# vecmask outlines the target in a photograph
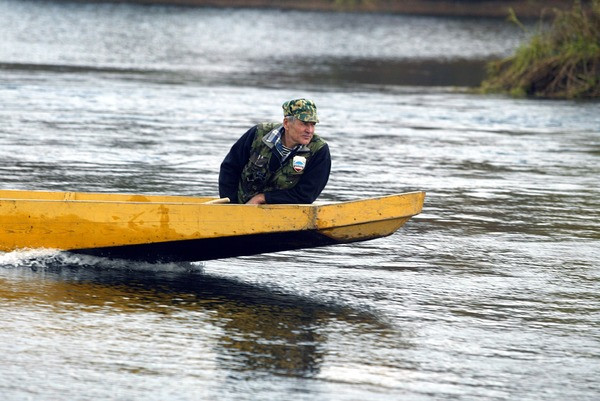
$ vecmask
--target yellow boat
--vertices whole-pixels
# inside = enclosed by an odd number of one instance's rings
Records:
[[[7,252],[23,249],[46,248],[105,257],[156,262],[181,261],[198,261],[362,241],[391,235],[413,216],[421,212],[425,196],[425,192],[413,192],[346,202],[328,202],[309,205],[297,204],[275,205],[245,205],[231,204],[217,198],[150,195],[0,190],[0,251]]]

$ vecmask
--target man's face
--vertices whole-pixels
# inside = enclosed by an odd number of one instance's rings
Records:
[[[286,118],[284,122],[285,133],[283,139],[283,144],[288,147],[292,148],[299,144],[306,145],[310,142],[314,134],[315,128],[316,123],[312,122],[304,122],[298,119],[294,118],[293,121],[290,121]]]

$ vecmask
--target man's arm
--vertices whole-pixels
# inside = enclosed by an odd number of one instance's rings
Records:
[[[328,145],[326,144],[315,154],[310,158],[299,182],[292,189],[268,191],[264,194],[266,203],[271,204],[289,204],[294,203],[309,204],[315,201],[327,183],[329,177],[331,166],[331,159]]]
[[[258,128],[254,126],[243,135],[232,147],[220,166],[219,183],[219,193],[221,198],[228,197],[232,203],[239,203],[238,194],[238,187],[241,173],[249,158],[251,146]]]

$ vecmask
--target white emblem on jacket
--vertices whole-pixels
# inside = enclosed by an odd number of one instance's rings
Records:
[[[297,172],[301,172],[305,168],[306,162],[306,158],[302,156],[294,156],[293,161],[293,169]]]

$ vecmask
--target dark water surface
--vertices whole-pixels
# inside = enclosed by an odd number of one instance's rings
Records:
[[[233,142],[255,122],[280,118],[279,105],[289,98],[305,95],[316,100],[320,115],[319,133],[330,142],[334,169],[322,200],[346,200],[413,190],[428,191],[424,212],[391,237],[358,244],[190,264],[141,264],[33,250],[0,254],[0,393],[5,400],[284,400],[596,400],[600,394],[600,109],[598,102],[541,101],[469,94],[464,88],[478,83],[485,60],[509,54],[525,37],[505,21],[276,11],[232,10],[0,0],[0,188],[198,195],[216,195],[219,164]]]

